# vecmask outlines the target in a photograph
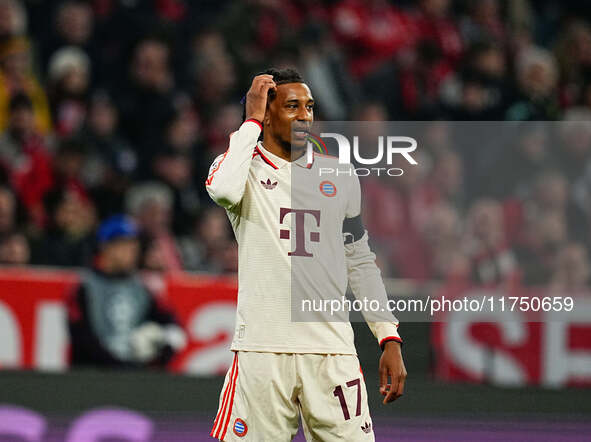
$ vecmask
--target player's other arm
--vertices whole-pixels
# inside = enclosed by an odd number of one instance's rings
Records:
[[[392,401],[403,395],[405,380],[407,375],[401,352],[402,341],[398,333],[398,321],[387,308],[387,294],[381,277],[381,273],[375,262],[375,254],[371,251],[368,241],[368,233],[363,227],[360,214],[360,186],[356,176],[352,182],[353,187],[350,192],[351,197],[343,227],[348,277],[349,284],[353,293],[357,299],[377,300],[383,311],[375,312],[363,312],[364,317],[370,329],[379,342],[383,352],[379,362],[380,380],[380,392],[384,397],[384,404]]]
[[[361,218],[359,215],[355,217],[346,219],[343,228],[347,238],[345,246],[349,284],[354,295],[358,299],[377,300],[384,311],[374,312],[364,312],[364,317],[370,329],[378,341],[382,350],[387,342],[394,341],[403,343],[398,331],[399,322],[393,314],[387,311],[387,304],[388,300],[385,288],[381,277],[381,273],[375,262],[376,256],[371,250],[368,243],[368,234],[362,226]],[[356,236],[352,236],[354,231],[357,231]]]
[[[228,149],[225,153],[217,157],[211,166],[205,184],[210,197],[218,204],[226,208],[230,208],[240,203],[243,197],[254,148],[262,130],[262,123],[265,113],[268,93],[269,89],[274,88],[275,84],[270,75],[260,75],[255,77],[246,97],[246,119],[239,129],[231,135]]]
[[[380,271],[375,262],[376,257],[369,247],[368,233],[363,226],[360,213],[361,205],[361,192],[358,178],[353,176],[350,182],[352,187],[349,192],[349,200],[345,219],[343,223],[343,233],[345,240],[345,249],[349,286],[357,299],[377,300],[384,311],[376,312],[363,312],[369,327],[383,350],[386,343],[390,341],[402,342],[398,330],[399,323],[395,316],[387,310],[387,296]]]

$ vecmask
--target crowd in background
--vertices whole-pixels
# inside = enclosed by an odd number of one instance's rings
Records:
[[[141,231],[141,268],[161,271],[190,270],[221,273],[237,271],[236,245],[224,211],[210,202],[203,185],[211,160],[227,149],[228,135],[241,124],[243,107],[240,102],[254,74],[270,67],[296,66],[312,89],[317,103],[315,118],[328,120],[521,121],[591,121],[591,10],[575,0],[323,0],[141,0],[47,1],[37,0],[0,0],[0,263],[63,266],[91,266],[96,250],[95,234],[98,223],[113,214],[126,213],[135,219]],[[449,145],[421,151],[422,166],[394,180],[363,180],[366,225],[377,246],[378,260],[385,276],[430,280],[461,276],[485,285],[520,280],[527,284],[550,284],[560,290],[577,290],[590,284],[591,193],[591,133],[579,131],[557,147],[545,141],[543,125],[528,124],[516,144],[486,152]],[[440,137],[445,125],[432,124],[432,137]],[[488,172],[498,170],[498,179],[492,179]]]

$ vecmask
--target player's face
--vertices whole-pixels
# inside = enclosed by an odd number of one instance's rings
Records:
[[[278,142],[286,149],[296,148],[303,149],[306,145],[306,141],[311,124],[313,120],[313,112],[314,100],[308,85],[301,83],[288,83],[277,86],[275,98],[270,102],[267,113],[265,117],[265,130],[270,130],[273,137]]]

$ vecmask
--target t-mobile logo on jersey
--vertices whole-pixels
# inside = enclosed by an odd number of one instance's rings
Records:
[[[280,217],[279,221],[282,225],[286,214],[295,213],[295,220],[294,224],[295,228],[295,250],[288,253],[288,256],[293,256],[312,257],[313,255],[306,250],[306,243],[305,218],[306,214],[313,216],[316,222],[316,226],[320,227],[320,210],[302,209],[280,208]],[[316,231],[309,232],[309,238],[311,242],[319,242],[320,238],[320,232]],[[291,235],[291,231],[287,229],[280,229],[280,239],[290,239]]]

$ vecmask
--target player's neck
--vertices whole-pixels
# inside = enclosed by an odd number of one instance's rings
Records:
[[[297,151],[292,151],[291,148],[284,146],[271,137],[263,136],[262,144],[265,149],[273,154],[286,161],[290,162],[294,161],[298,159],[305,154],[305,148]]]

